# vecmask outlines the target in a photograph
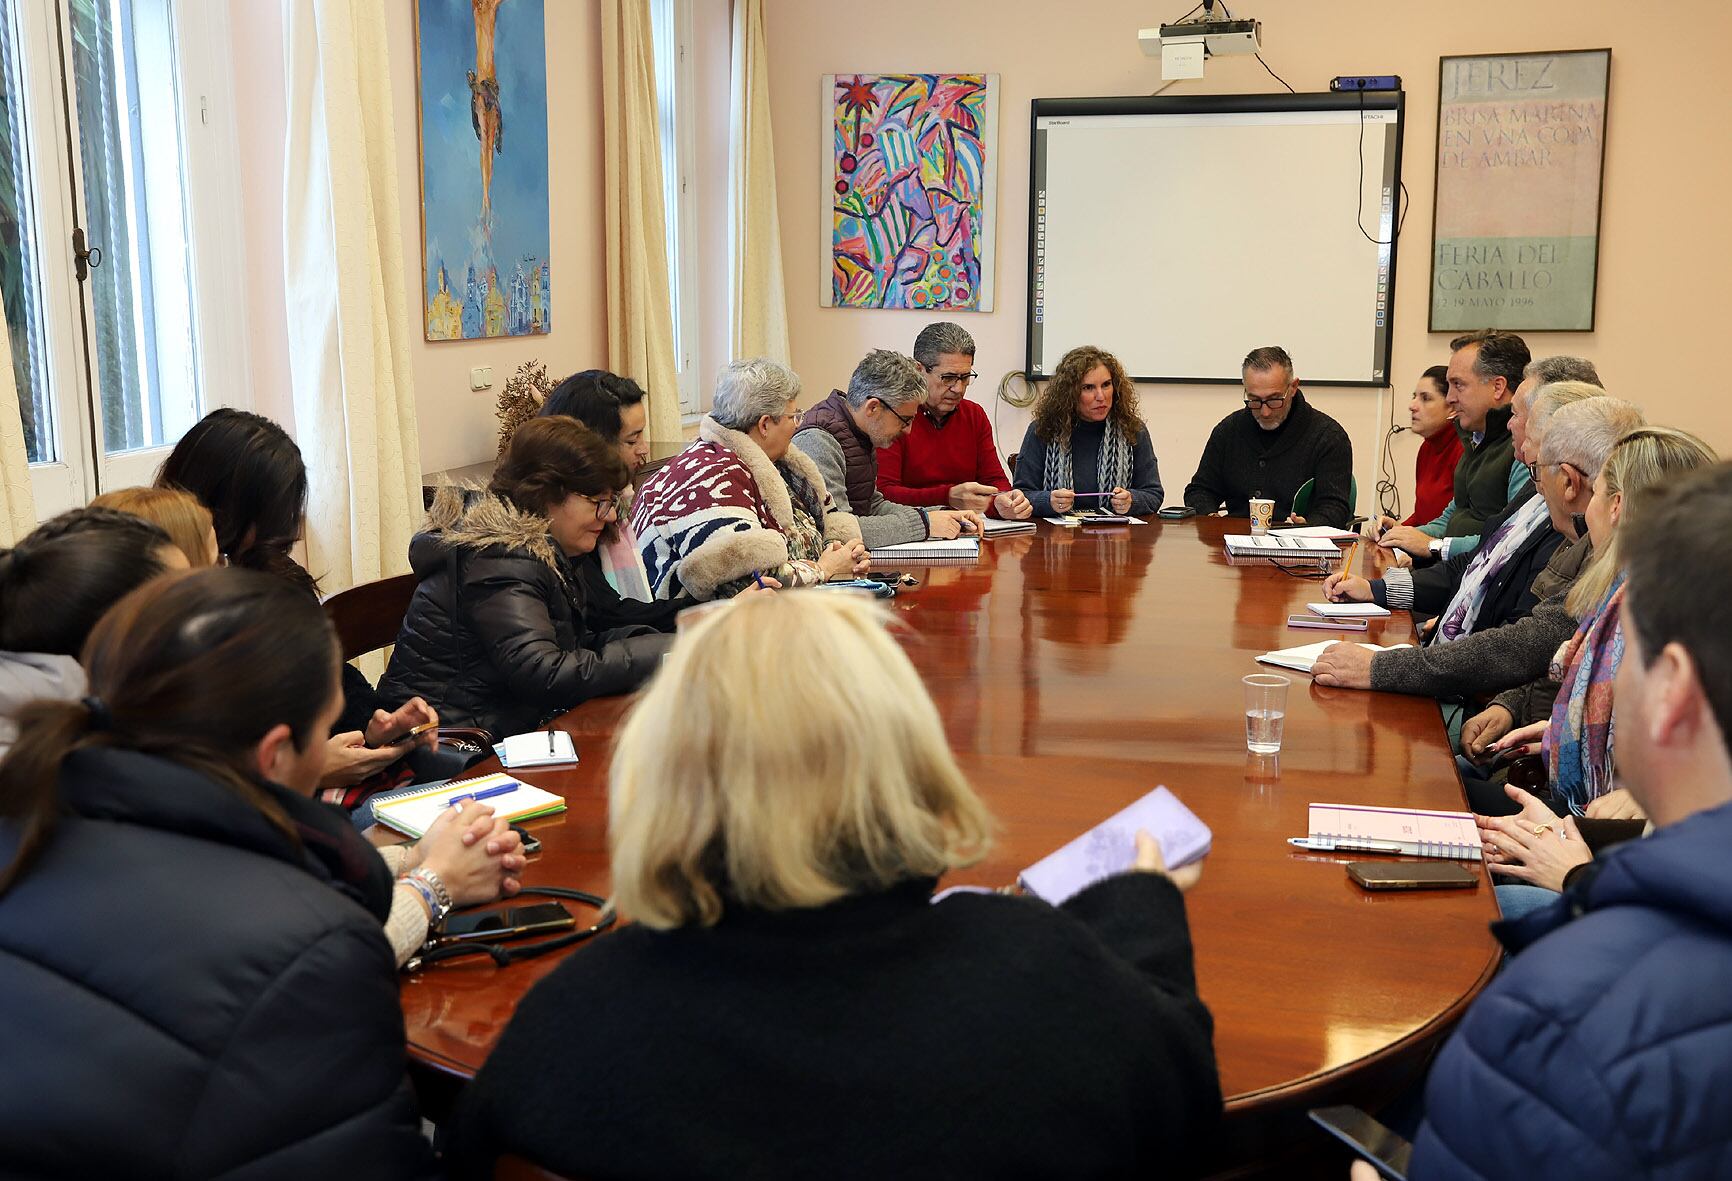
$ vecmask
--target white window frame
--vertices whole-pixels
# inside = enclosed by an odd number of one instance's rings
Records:
[[[698,289],[696,206],[696,89],[691,0],[670,0],[676,42],[672,52],[676,140],[673,153],[678,163],[674,208],[664,208],[664,217],[675,220],[680,248],[668,261],[680,298],[669,302],[681,346],[675,359],[682,419],[690,426],[704,411],[701,374],[700,305]]]
[[[115,455],[95,454],[100,433],[82,349],[95,330],[93,308],[80,309],[80,292],[72,267],[73,183],[83,184],[77,148],[77,127],[69,125],[61,90],[61,29],[71,27],[62,0],[12,0],[17,14],[27,137],[28,189],[40,256],[38,296],[45,326],[45,366],[52,393],[56,460],[30,466],[39,519],[85,502],[102,491],[150,482],[179,434],[172,431],[163,446]],[[173,0],[175,57],[193,300],[192,328],[201,414],[219,406],[252,406],[250,358],[246,332],[244,242],[228,4],[223,0]]]

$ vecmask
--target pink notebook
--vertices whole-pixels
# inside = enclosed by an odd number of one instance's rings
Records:
[[[1095,882],[1130,868],[1135,858],[1135,839],[1138,829],[1147,830],[1158,841],[1169,869],[1176,869],[1204,857],[1211,847],[1212,831],[1162,785],[1023,871],[1018,879],[1025,890],[1056,906]]]
[[[1401,855],[1476,860],[1482,857],[1482,839],[1472,813],[1318,803],[1309,805],[1308,828],[1309,847],[1315,849],[1323,842],[1332,843],[1338,851],[1382,852]]]

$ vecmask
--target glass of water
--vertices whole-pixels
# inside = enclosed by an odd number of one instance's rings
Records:
[[[1288,677],[1272,674],[1255,674],[1246,676],[1242,680],[1245,691],[1246,738],[1248,750],[1255,754],[1275,754],[1281,749],[1284,726],[1287,694],[1292,681]]]

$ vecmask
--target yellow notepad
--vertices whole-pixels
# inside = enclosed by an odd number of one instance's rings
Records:
[[[455,798],[474,797],[494,808],[496,815],[513,823],[566,811],[564,798],[500,772],[468,780],[448,782],[424,789],[398,793],[371,802],[376,821],[415,838],[420,838]]]

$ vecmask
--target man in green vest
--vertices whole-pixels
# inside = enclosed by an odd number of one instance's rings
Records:
[[[1418,559],[1443,559],[1475,548],[1484,522],[1499,513],[1531,480],[1527,467],[1517,460],[1509,426],[1513,397],[1531,357],[1524,339],[1515,334],[1490,328],[1452,339],[1447,400],[1469,440],[1454,472],[1454,498],[1437,519],[1419,527],[1395,526],[1383,529],[1376,540],[1385,548],[1402,550]]]

